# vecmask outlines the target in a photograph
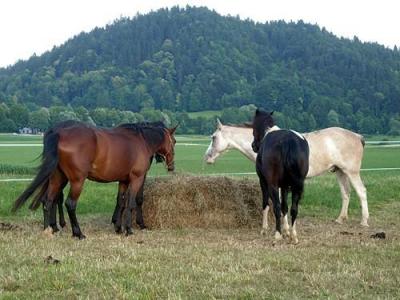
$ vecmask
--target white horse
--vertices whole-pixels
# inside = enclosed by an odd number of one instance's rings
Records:
[[[367,200],[366,189],[360,177],[360,170],[362,161],[364,146],[364,140],[362,136],[348,130],[337,127],[333,127],[303,134],[307,141],[310,149],[308,178],[321,175],[329,171],[335,171],[340,188],[342,199],[342,208],[336,222],[342,224],[348,217],[348,209],[350,193],[350,182],[359,197],[362,211],[361,226],[368,226],[368,220],[369,216]],[[251,144],[253,139],[252,132],[252,128],[238,125],[224,125],[217,119],[217,130],[211,135],[212,140],[205,154],[205,161],[210,164],[214,163],[218,156],[229,149],[236,149],[255,163],[257,154],[252,149]],[[263,210],[263,218],[262,233],[266,233],[268,226],[268,212],[269,206]],[[287,220],[284,220],[284,232],[288,227]]]

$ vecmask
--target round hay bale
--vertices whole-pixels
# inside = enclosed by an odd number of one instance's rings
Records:
[[[145,223],[151,228],[231,228],[254,227],[260,226],[262,217],[261,194],[259,184],[256,180],[246,179],[234,179],[226,177],[216,177],[194,176],[177,175],[173,176],[146,179],[144,191],[144,198],[143,211]]]

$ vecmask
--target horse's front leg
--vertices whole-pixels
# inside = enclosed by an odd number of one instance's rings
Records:
[[[125,208],[125,226],[126,234],[127,236],[133,234],[132,227],[132,215],[133,211],[136,207],[136,196],[138,195],[139,191],[142,186],[144,182],[145,174],[141,176],[132,176],[130,182],[127,193],[127,200],[126,202],[127,204]]]
[[[259,177],[259,181],[262,193],[262,207],[263,211],[262,224],[261,235],[266,235],[268,231],[268,223],[269,203],[269,199],[268,190],[265,178],[262,173],[257,170],[257,173]]]
[[[118,192],[116,202],[116,204],[112,218],[112,223],[114,224],[115,232],[118,233],[122,233],[122,216],[123,210],[126,205],[125,204],[125,194],[127,190],[127,185],[124,183],[120,182],[118,188]]]
[[[137,224],[140,228],[142,230],[147,228],[144,222],[143,216],[142,207],[144,200],[144,184],[145,178],[143,182],[143,183],[139,190],[135,199],[136,201],[136,222]]]

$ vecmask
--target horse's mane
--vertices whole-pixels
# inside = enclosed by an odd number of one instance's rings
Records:
[[[165,132],[166,127],[164,123],[160,121],[154,122],[147,122],[129,123],[121,124],[115,128],[122,128],[127,129],[131,131],[136,134],[141,134],[144,138],[147,143],[151,145],[159,145],[163,140]]]

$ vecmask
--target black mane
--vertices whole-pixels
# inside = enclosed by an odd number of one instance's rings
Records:
[[[130,130],[136,134],[141,134],[149,145],[154,146],[159,145],[163,141],[166,127],[162,121],[157,121],[155,122],[147,122],[129,123],[121,124],[116,128],[122,128]],[[155,156],[157,162],[163,162],[163,157],[156,153]]]

